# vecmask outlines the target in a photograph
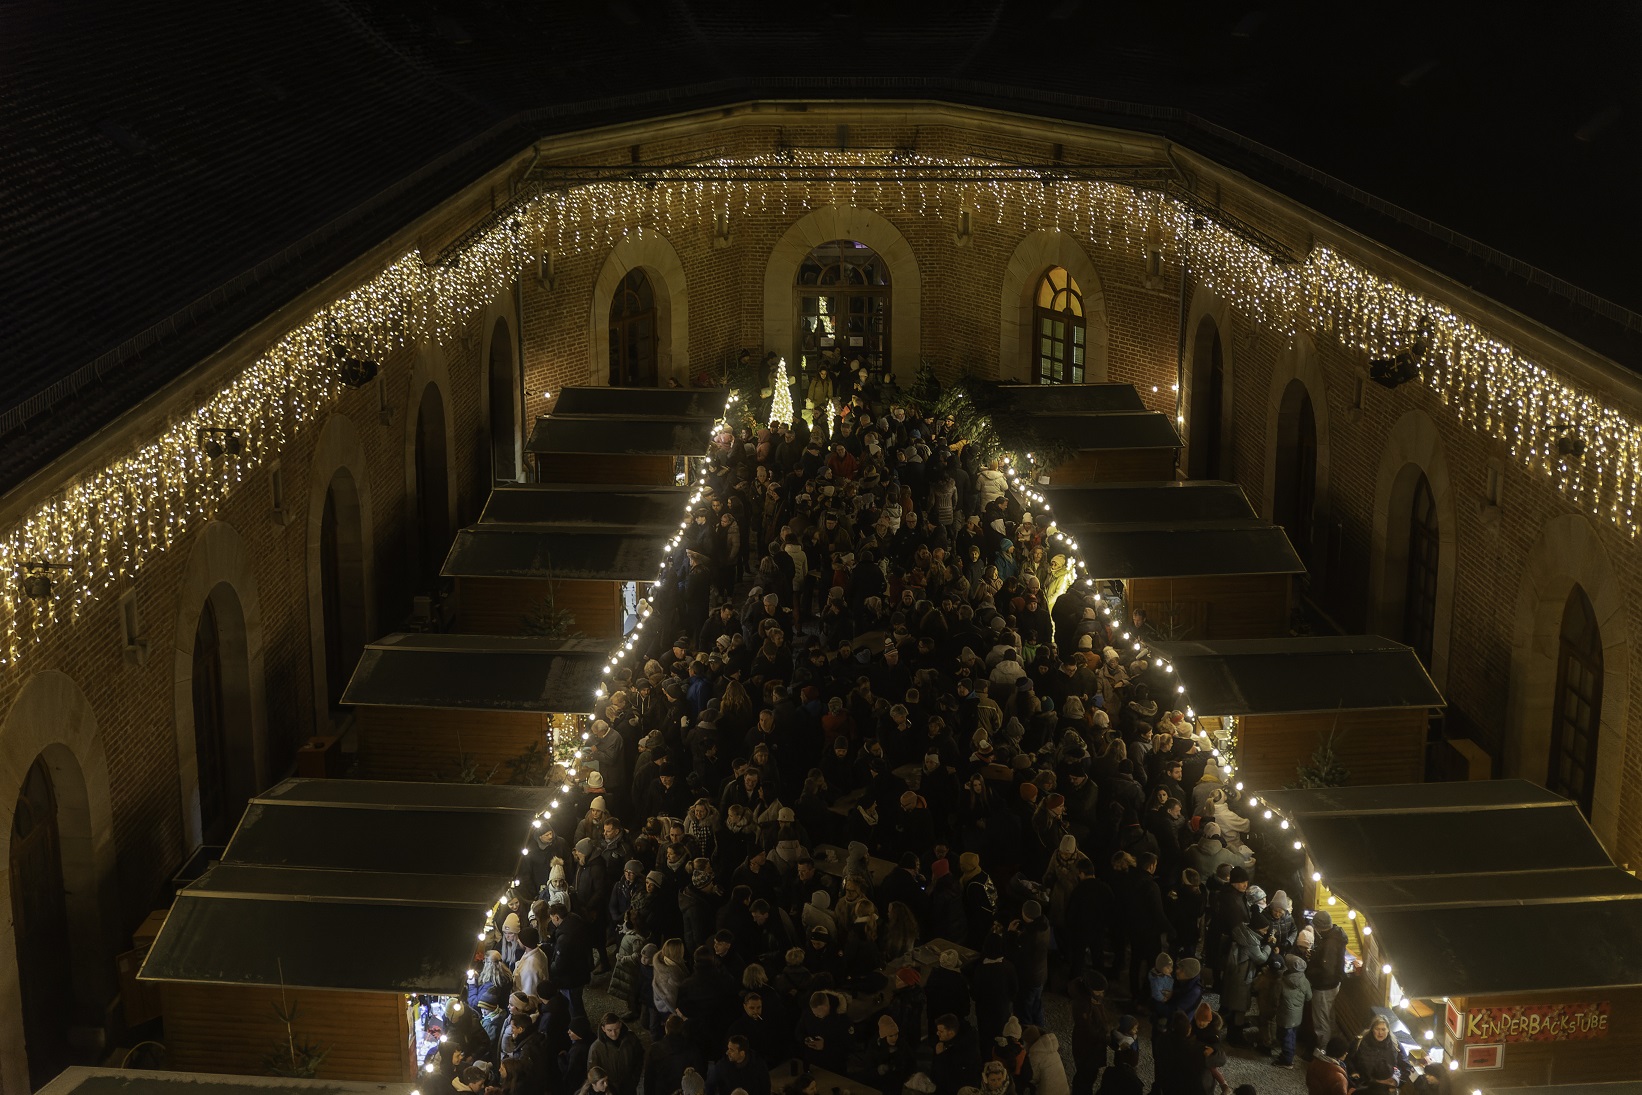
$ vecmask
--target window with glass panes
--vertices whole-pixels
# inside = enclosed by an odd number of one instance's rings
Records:
[[[874,372],[890,367],[889,321],[892,285],[887,265],[872,249],[856,241],[838,239],[814,248],[799,268],[795,288],[795,303],[798,313],[796,359],[805,382],[824,364],[830,371],[846,367],[857,357]]]
[[[1439,553],[1439,526],[1435,500],[1428,480],[1422,472],[1415,485],[1410,505],[1402,639],[1415,650],[1423,665],[1430,669],[1433,645]]]
[[[1036,345],[1034,372],[1034,383],[1084,383],[1085,372],[1086,324],[1081,293],[1076,282],[1065,268],[1054,267],[1047,271],[1038,285],[1034,308]]]
[[[1574,801],[1589,816],[1594,797],[1603,682],[1603,651],[1600,630],[1593,607],[1583,588],[1575,584],[1565,604],[1560,631],[1557,680],[1552,709],[1552,729],[1547,787]]]
[[[654,386],[657,382],[656,331],[656,310],[652,286],[644,270],[634,269],[624,277],[613,297],[609,321],[609,385],[614,386]]]

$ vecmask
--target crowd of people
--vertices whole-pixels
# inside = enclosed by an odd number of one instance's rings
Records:
[[[1263,1049],[1276,1067],[1304,1066],[1308,1091],[1336,1095],[1423,1085],[1383,1018],[1349,1042],[1336,1029],[1333,1002],[1347,976],[1346,936],[1326,913],[1304,914],[1297,862],[1261,842],[1212,739],[1200,733],[1145,653],[1146,616],[1079,576],[953,416],[926,417],[888,396],[876,406],[859,385],[836,419],[724,429],[707,461],[677,564],[655,590],[653,617],[634,661],[611,676],[556,820],[537,831],[509,909],[476,962],[466,1000],[426,1019],[443,1038],[427,1064],[456,1087],[518,1095],[818,1095],[830,1075],[892,1095],[1138,1095],[1146,1057],[1156,1095],[1226,1095],[1228,1049]],[[585,993],[604,974],[614,1009],[588,1014]],[[1051,1030],[1044,993],[1065,994],[1070,1018]]]

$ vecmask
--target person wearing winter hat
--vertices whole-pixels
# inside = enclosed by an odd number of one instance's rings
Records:
[[[904,1037],[899,1024],[893,1015],[886,1013],[879,1017],[877,1023],[877,1038],[868,1050],[868,1069],[880,1092],[898,1095],[916,1068],[916,1039]]]
[[[1333,1010],[1345,973],[1345,959],[1347,940],[1345,933],[1334,925],[1332,917],[1327,911],[1319,911],[1312,918],[1313,941],[1306,964],[1305,975],[1312,988],[1311,1006],[1313,1047],[1326,1046],[1334,1031]]]

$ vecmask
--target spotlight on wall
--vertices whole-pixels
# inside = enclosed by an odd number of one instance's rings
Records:
[[[1583,437],[1570,428],[1563,428],[1556,437],[1556,450],[1559,456],[1566,457],[1579,458],[1583,456],[1586,450],[1586,443]]]
[[[1427,344],[1423,338],[1418,338],[1407,348],[1396,352],[1385,358],[1369,359],[1369,379],[1386,388],[1393,389],[1402,384],[1418,379]]]
[[[369,359],[360,359],[349,357],[340,361],[340,373],[344,384],[351,388],[360,388],[367,384],[377,376],[379,369],[377,363]]]
[[[208,457],[215,459],[225,455],[238,455],[242,450],[238,427],[202,427],[199,432],[202,449]]]
[[[39,560],[24,562],[24,572],[21,582],[21,589],[25,596],[36,601],[49,599],[54,586],[50,574],[53,569],[68,570],[68,564],[50,562]]]

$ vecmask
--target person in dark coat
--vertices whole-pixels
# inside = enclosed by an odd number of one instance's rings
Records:
[[[1137,859],[1135,866],[1118,874],[1118,897],[1122,907],[1122,917],[1131,955],[1130,986],[1138,999],[1144,991],[1146,974],[1156,953],[1169,942],[1171,925],[1166,915],[1156,876],[1157,855],[1144,851]]]
[[[938,1016],[935,1023],[935,1038],[929,1075],[935,1086],[934,1095],[957,1095],[963,1087],[977,1087],[981,1063],[981,1056],[975,1032],[968,1022],[954,1014],[949,1013]]]
[[[841,994],[826,990],[812,992],[807,1008],[800,1018],[797,1029],[797,1037],[803,1048],[801,1056],[809,1066],[842,1074],[848,1071],[848,1061],[851,1042],[851,1028],[847,1013],[848,1002]]]
[[[592,928],[579,916],[559,904],[549,906],[548,917],[553,926],[553,943],[550,961],[550,984],[561,991],[570,1005],[572,1015],[586,1015],[581,991],[591,980],[594,948],[597,944]]]
[[[972,970],[970,984],[976,1010],[976,1031],[983,1045],[990,1047],[1014,1011],[1014,1004],[1020,993],[1020,982],[1015,966],[1004,958],[1004,938],[994,933],[986,938],[982,951],[983,959]]]
[[[729,1095],[738,1089],[745,1090],[748,1095],[770,1095],[770,1065],[751,1048],[744,1037],[732,1036],[726,1040],[724,1055],[712,1064],[707,1075],[706,1088],[707,1095]]]
[[[929,1038],[934,1040],[936,1022],[941,1015],[947,1013],[967,1017],[971,1009],[971,995],[969,982],[961,971],[960,957],[957,951],[949,949],[940,954],[937,966],[929,973],[925,985],[925,999],[927,1007]]]
[[[529,1016],[515,1013],[510,1020],[513,1055],[511,1090],[514,1095],[548,1095],[550,1081],[557,1074],[549,1052],[547,1039],[535,1027]]]
[[[646,1052],[643,1071],[643,1091],[673,1093],[679,1090],[686,1069],[695,1068],[698,1072],[706,1070],[705,1058],[699,1048],[691,1042],[686,1019],[676,1012],[665,1020],[663,1037],[654,1041]]]
[[[1100,973],[1093,971],[1069,981],[1067,993],[1070,1001],[1073,1024],[1070,1047],[1075,1070],[1071,1086],[1073,1095],[1089,1095],[1106,1064],[1110,1035],[1109,1026],[1104,1006],[1104,997],[1107,981]]]
[[[1049,923],[1036,899],[1023,902],[1021,917],[1010,924],[1006,944],[1017,979],[1017,994],[1014,998],[1016,1011],[1023,1024],[1047,1026],[1043,1008],[1043,992],[1048,980],[1050,942]]]
[[[558,1091],[573,1092],[581,1087],[586,1078],[589,1052],[592,1040],[591,1024],[586,1016],[577,1016],[569,1021],[567,1033],[569,1044],[558,1056],[558,1065],[560,1084]]]

